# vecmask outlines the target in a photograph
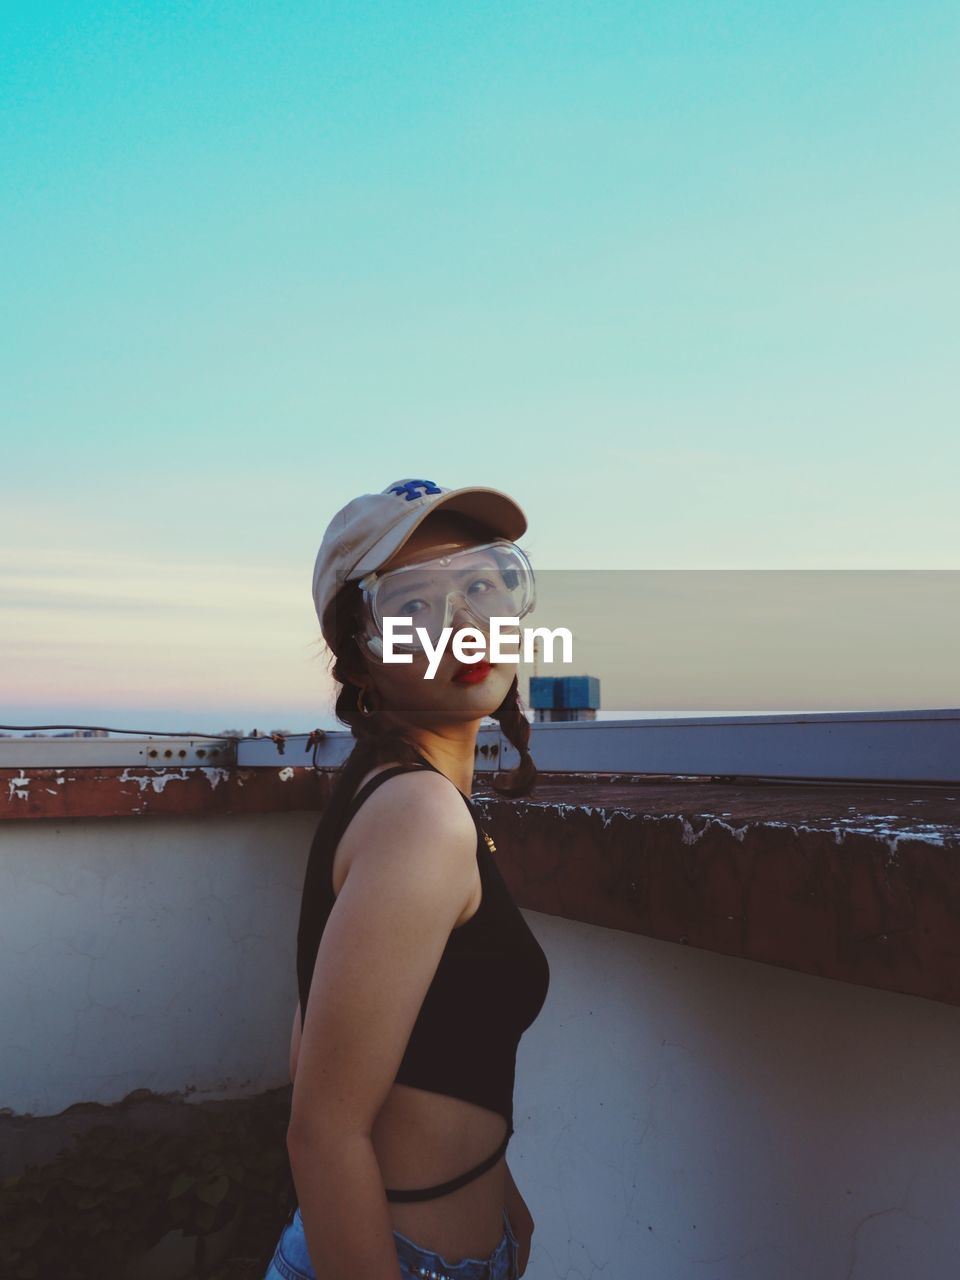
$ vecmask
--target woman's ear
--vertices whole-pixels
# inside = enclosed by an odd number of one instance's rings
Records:
[[[338,677],[342,683],[351,683],[359,686],[368,678],[370,671],[370,662],[359,642],[354,638],[347,651],[338,659]]]

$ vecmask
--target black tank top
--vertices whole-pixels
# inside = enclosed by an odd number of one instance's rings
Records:
[[[447,1183],[418,1190],[386,1190],[389,1202],[427,1200],[450,1193],[493,1167],[505,1152],[513,1131],[513,1097],[516,1053],[521,1036],[541,1011],[549,984],[549,966],[544,953],[517,906],[499,870],[473,804],[459,789],[477,828],[477,861],[483,896],[475,914],[451,932],[419,1012],[395,1078],[396,1082],[469,1101],[503,1115],[507,1128],[499,1147],[480,1164]],[[309,989],[321,935],[335,900],[332,882],[333,857],[343,830],[368,795],[391,776],[424,767],[441,773],[418,751],[422,765],[395,765],[374,776],[360,789],[337,827],[329,831],[321,818],[308,858],[298,931],[297,970],[302,1023],[305,1019]]]

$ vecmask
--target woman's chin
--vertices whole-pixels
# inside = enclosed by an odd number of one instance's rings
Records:
[[[514,676],[513,670],[498,666],[491,666],[485,678],[478,680],[461,680],[451,679],[447,687],[451,703],[462,706],[467,706],[476,714],[489,715],[500,706],[510,689]]]

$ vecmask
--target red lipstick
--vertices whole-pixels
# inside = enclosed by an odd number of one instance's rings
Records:
[[[465,684],[474,684],[482,682],[492,669],[491,664],[485,660],[481,660],[479,663],[464,665],[453,678],[453,682]]]

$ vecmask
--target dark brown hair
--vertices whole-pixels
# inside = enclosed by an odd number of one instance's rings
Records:
[[[333,637],[330,673],[340,685],[334,710],[337,718],[351,730],[356,742],[351,754],[340,768],[326,808],[331,820],[347,809],[360,779],[376,765],[386,763],[419,763],[419,757],[408,735],[408,727],[381,704],[376,705],[372,715],[361,714],[358,703],[365,666],[356,636],[363,622],[361,593],[357,581],[349,581],[341,588],[324,612],[324,628]],[[499,707],[491,713],[507,739],[519,751],[520,763],[506,774],[506,782],[491,779],[490,786],[499,794],[510,797],[528,795],[535,785],[537,769],[529,750],[530,728],[519,691],[519,678],[515,675],[511,686]]]

